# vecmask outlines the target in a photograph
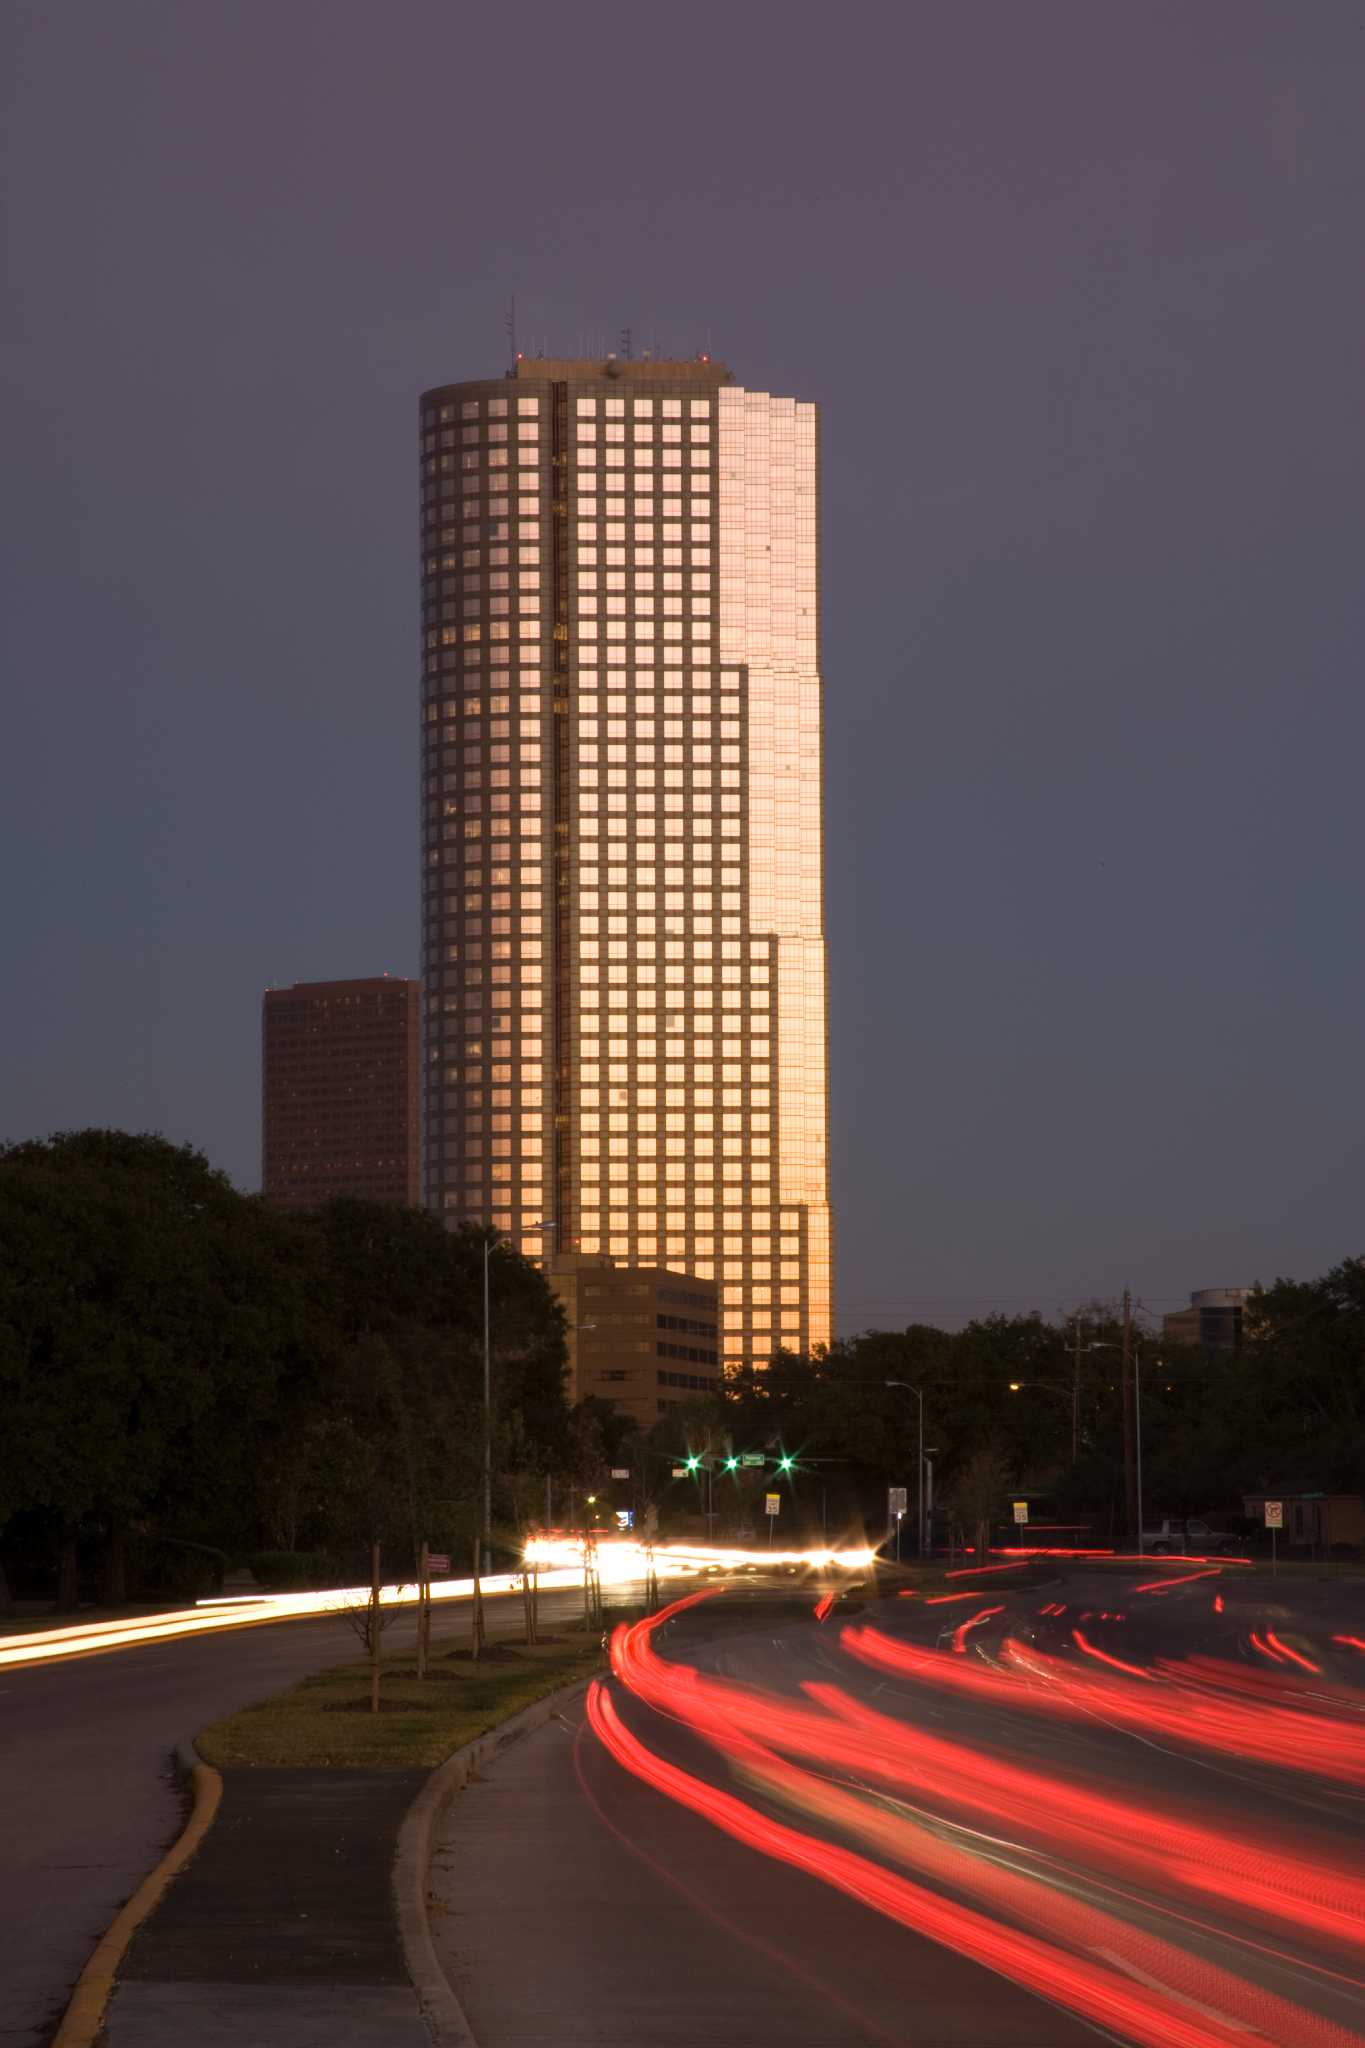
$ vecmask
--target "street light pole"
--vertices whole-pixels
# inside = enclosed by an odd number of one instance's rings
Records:
[[[917,1465],[918,1490],[916,1555],[922,1562],[925,1552],[924,1502],[923,1401],[922,1391],[911,1383],[894,1380],[887,1380],[885,1386],[912,1392],[916,1398],[918,1406]]]
[[[1140,1380],[1141,1356],[1140,1347],[1136,1347],[1134,1353],[1135,1479],[1136,1485],[1137,1535],[1137,1548],[1140,1555],[1144,1554],[1143,1524],[1142,1450]]]
[[[484,1241],[483,1254],[483,1499],[482,1531],[484,1546],[488,1545],[491,1532],[492,1408],[491,1403],[491,1321],[490,1298],[490,1254],[494,1239],[489,1235]]]

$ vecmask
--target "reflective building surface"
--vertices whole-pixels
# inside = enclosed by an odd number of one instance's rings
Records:
[[[607,1254],[619,1263],[691,1274],[718,1282],[724,1367],[828,1342],[831,1324],[818,590],[818,426],[816,406],[740,388],[717,363],[521,360],[514,376],[432,389],[420,401],[423,574],[423,843],[426,1201],[452,1222],[492,1223],[534,1254]]]

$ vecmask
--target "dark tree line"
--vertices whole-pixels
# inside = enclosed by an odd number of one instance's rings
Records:
[[[880,1529],[887,1484],[915,1482],[919,1403],[887,1381],[907,1381],[923,1393],[925,1446],[934,1453],[935,1501],[969,1533],[983,1517],[1008,1520],[1013,1490],[1046,1491],[1059,1516],[1088,1524],[1099,1539],[1121,1538],[1125,1521],[1121,1385],[1123,1328],[1116,1308],[1096,1303],[1080,1317],[1078,1363],[1076,1318],[1052,1323],[1037,1315],[980,1319],[953,1333],[922,1325],[864,1333],[811,1360],[786,1356],[738,1375],[716,1399],[699,1401],[655,1430],[643,1452],[659,1474],[681,1447],[699,1448],[709,1431],[714,1446],[781,1447],[798,1460],[791,1506],[809,1531],[822,1514],[833,1530]],[[1243,1494],[1269,1487],[1365,1492],[1365,1260],[1355,1259],[1310,1282],[1275,1281],[1248,1303],[1241,1349],[1212,1354],[1135,1327],[1132,1342],[1140,1363],[1144,1501],[1148,1515],[1213,1513],[1236,1518]],[[716,1496],[720,1506],[752,1520],[770,1476],[737,1474]],[[686,1492],[676,1482],[662,1488],[665,1501]]]
[[[156,1547],[205,1545],[238,1560],[262,1550],[357,1559],[378,1538],[401,1567],[420,1543],[461,1544],[476,1528],[483,1441],[482,1233],[448,1231],[424,1212],[342,1199],[311,1215],[288,1215],[238,1191],[196,1151],[150,1136],[87,1129],[0,1150],[0,1558],[57,1560],[59,1603],[75,1602],[78,1559],[101,1553],[103,1598],[119,1601]],[[524,1510],[531,1476],[562,1468],[570,1454],[563,1317],[539,1271],[501,1243],[492,1249],[495,1520],[510,1529]]]

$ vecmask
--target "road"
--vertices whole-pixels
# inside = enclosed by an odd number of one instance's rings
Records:
[[[453,1810],[437,1868],[437,1942],[482,2048],[673,2048],[881,2042],[920,2048],[1065,2048],[1099,2039],[1167,2048],[1342,2048],[1365,2039],[1365,1645],[1358,1580],[1287,1587],[1177,1559],[1137,1566],[1076,1564],[983,1574],[931,1602],[921,1594],[823,1614],[733,1587],[633,1635],[585,1715],[565,1716],[505,1755]]]
[[[277,1692],[315,1671],[358,1658],[357,1640],[343,1619],[332,1616],[127,1647],[66,1662],[0,1668],[0,2048],[36,2048],[47,2040],[79,1973],[106,1927],[179,1830],[185,1805],[171,1762],[174,1746],[224,1714]],[[434,1609],[435,1645],[469,1631],[467,1602],[453,1602]],[[520,1630],[520,1600],[510,1597],[485,1603],[490,1635]],[[571,1590],[541,1593],[542,1611],[548,1622],[580,1612],[582,1595]],[[405,1617],[384,1634],[385,1653],[412,1641],[412,1621]]]

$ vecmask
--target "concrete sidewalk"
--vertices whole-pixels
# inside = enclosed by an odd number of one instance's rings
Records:
[[[392,1876],[396,1836],[427,1771],[284,1770],[225,1769],[222,1807],[198,1853],[133,1939],[105,2017],[106,2048],[432,2048],[405,1965],[394,1911]]]

